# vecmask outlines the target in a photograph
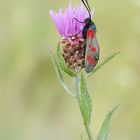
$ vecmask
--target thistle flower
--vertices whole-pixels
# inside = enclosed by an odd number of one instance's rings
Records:
[[[85,27],[87,26],[82,23],[86,23],[85,20],[87,18],[91,19],[92,14],[91,12],[91,16],[89,16],[90,14],[86,11],[90,12],[90,8],[88,2],[88,0],[82,0],[83,4],[83,5],[73,8],[72,9],[71,2],[63,13],[62,9],[61,9],[57,12],[53,11],[55,10],[50,10],[50,15],[54,22],[59,33],[62,37],[61,45],[63,45],[63,52],[61,52],[60,46],[60,42],[57,46],[57,56],[52,56],[53,63],[57,73],[60,81],[64,88],[70,96],[74,97],[77,101],[79,105],[80,109],[83,119],[85,128],[88,138],[88,140],[93,140],[92,133],[90,130],[92,108],[92,105],[90,95],[87,88],[86,78],[82,72],[76,72],[85,67],[85,71],[86,71],[85,50],[86,52],[87,59],[88,57],[85,44],[87,45],[87,49],[91,49],[91,51],[95,51],[96,48],[92,47],[89,43],[88,39],[89,38],[85,38],[84,34],[84,32],[82,36],[82,31],[83,29],[83,32]],[[113,112],[118,108],[116,107],[108,113],[101,127],[97,137],[97,140],[106,140],[108,139],[110,122]],[[101,63],[89,74],[86,76],[88,77],[93,73],[100,69],[103,66],[118,54],[120,53],[118,52],[112,54],[105,58],[105,60]],[[70,90],[68,85],[66,84],[63,72],[67,73],[69,76],[73,77],[74,81],[75,92],[74,93]],[[98,44],[95,39],[94,41],[94,45]],[[85,7],[88,7],[87,10],[82,6],[85,5]],[[97,55],[95,55],[95,59],[97,59]],[[84,38],[85,40],[86,39],[86,44],[85,42]],[[86,35],[88,36],[88,32]],[[67,66],[65,64],[66,62]],[[80,21],[82,22],[77,22]]]
[[[50,15],[54,22],[60,35],[64,37],[71,36],[75,35],[79,33],[81,35],[82,35],[81,31],[84,25],[81,23],[76,21],[74,18],[78,19],[80,21],[85,21],[83,20],[89,16],[86,9],[85,8],[81,2],[81,6],[78,6],[74,8],[72,8],[72,6],[71,1],[68,6],[64,12],[63,12],[61,8],[58,12],[53,11],[55,10],[50,10]]]
[[[89,16],[86,9],[85,8],[81,2],[81,6],[76,6],[78,7],[72,8],[72,6],[70,2],[69,4],[65,11],[63,12],[61,8],[58,12],[53,11],[55,10],[50,10],[50,15],[53,20],[56,27],[59,33],[63,38],[61,42],[63,45],[63,52],[62,54],[66,63],[68,66],[70,68],[76,71],[79,70],[84,67],[85,49],[84,41],[82,35],[82,31],[84,24],[79,22],[75,20],[75,18],[80,21],[82,21]]]

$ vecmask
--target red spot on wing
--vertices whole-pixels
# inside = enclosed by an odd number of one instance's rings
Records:
[[[88,46],[89,50],[91,47],[90,43]]]
[[[91,57],[90,55],[87,55],[87,58],[86,58],[88,62],[90,61]]]
[[[96,64],[95,63],[94,59],[92,58],[91,57],[90,64],[92,65]]]
[[[96,50],[95,46],[94,48],[93,46],[91,49],[92,52],[95,52]]]
[[[94,37],[94,31],[91,29],[90,28],[87,32],[87,39],[93,39]]]
[[[96,64],[95,63],[94,59],[89,55],[88,54],[86,58],[88,62],[92,65]]]

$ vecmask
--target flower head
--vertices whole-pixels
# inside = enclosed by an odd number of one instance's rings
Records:
[[[85,8],[81,2],[81,6],[76,6],[78,7],[73,8],[71,2],[70,2],[68,6],[64,12],[63,12],[61,8],[58,12],[53,11],[55,10],[50,10],[50,15],[54,22],[57,28],[57,29],[61,36],[65,37],[68,36],[72,36],[79,33],[81,36],[82,34],[82,32],[81,31],[84,25],[84,24],[79,22],[74,19],[75,17],[78,20],[83,22],[85,18],[89,17],[87,10]]]
[[[68,67],[74,70],[79,70],[84,67],[85,51],[85,45],[84,40],[82,34],[82,30],[85,24],[83,23],[85,19],[89,17],[89,15],[86,9],[81,2],[81,6],[76,6],[78,7],[73,8],[71,3],[71,1],[65,11],[61,11],[63,10],[61,9],[57,12],[53,11],[55,10],[50,10],[49,13],[54,22],[59,33],[63,38],[61,42],[63,45],[63,52],[62,54],[65,61]],[[92,15],[93,11],[92,13],[91,11],[91,17]],[[80,22],[77,21],[82,21]]]

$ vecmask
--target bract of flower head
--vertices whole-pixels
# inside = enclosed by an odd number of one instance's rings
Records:
[[[76,35],[74,34],[80,34],[82,37],[82,32],[81,32],[84,25],[84,24],[79,22],[74,19],[75,17],[78,20],[83,22],[85,18],[89,17],[88,13],[86,9],[81,2],[81,5],[74,8],[72,6],[71,1],[65,11],[64,11],[61,9],[57,12],[53,10],[50,10],[49,13],[54,22],[54,24],[55,24],[58,31],[60,35],[64,37]]]
[[[85,50],[84,40],[78,35],[74,35],[76,36],[73,36],[63,39],[64,40],[60,43],[64,44],[63,48],[63,52],[62,54],[65,61],[69,68],[74,69],[72,70],[78,71],[82,68],[84,67]]]

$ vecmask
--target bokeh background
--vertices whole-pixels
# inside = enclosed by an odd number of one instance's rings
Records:
[[[53,67],[48,51],[49,47],[55,52],[57,42],[61,39],[48,13],[50,9],[58,10],[59,8],[66,7],[69,2],[68,0],[50,0],[0,0],[0,140],[75,140],[80,139],[81,134],[85,135],[82,119],[78,106],[75,100],[67,95],[65,91],[59,82]],[[97,35],[101,50],[99,63],[108,55],[113,52],[120,51],[121,53],[94,75],[88,79],[88,86],[93,102],[92,131],[94,131],[95,138],[106,113],[117,104],[120,104],[119,108],[114,114],[111,126],[111,140],[140,140],[140,55],[140,0],[96,0],[94,4],[95,12],[94,20],[97,26]],[[73,0],[73,4],[80,3],[80,0]],[[71,79],[67,81],[72,86]]]

